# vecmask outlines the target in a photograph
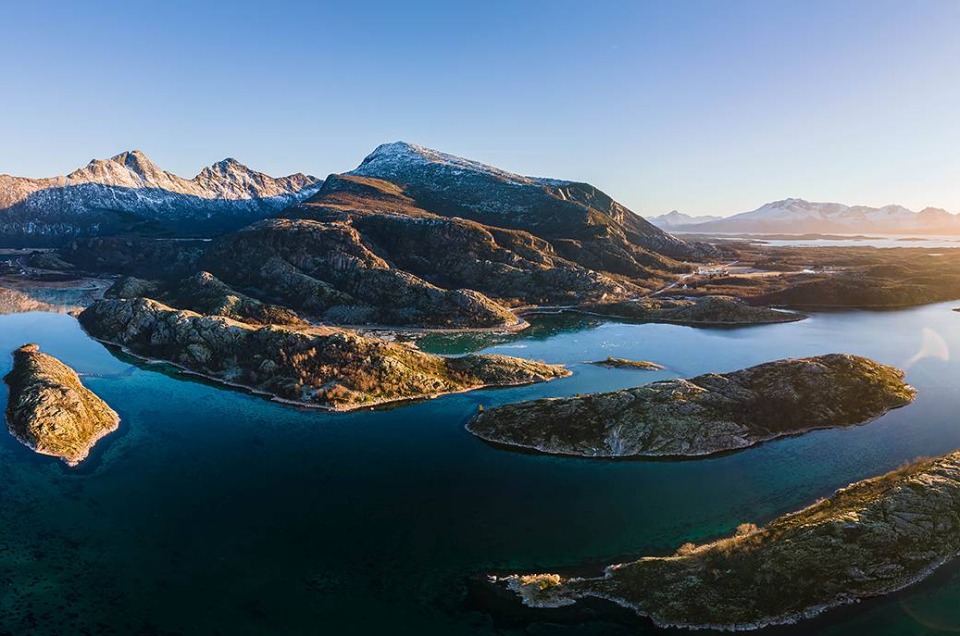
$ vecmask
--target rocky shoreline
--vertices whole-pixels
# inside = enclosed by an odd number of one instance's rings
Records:
[[[741,524],[734,536],[702,545],[686,544],[670,557],[646,557],[637,561],[610,566],[600,578],[565,577],[555,574],[508,575],[493,580],[515,592],[526,606],[546,608],[570,605],[585,597],[602,598],[631,609],[662,627],[740,631],[794,623],[861,599],[892,593],[922,580],[960,553],[960,451],[938,458],[924,460],[877,477],[857,482],[802,510],[782,516],[760,528],[752,524]]]
[[[70,466],[75,466],[85,459],[97,441],[118,428],[121,419],[106,403],[83,385],[74,371],[54,357],[40,352],[38,345],[28,344],[14,351],[14,368],[4,379],[11,389],[6,413],[8,426],[12,435],[37,453],[58,457]]]
[[[858,356],[833,354],[809,358],[780,360],[725,374],[708,374],[687,380],[667,380],[625,390],[568,398],[551,398],[505,405],[477,414],[467,425],[467,430],[484,440],[506,448],[537,451],[542,453],[596,458],[652,457],[665,458],[702,457],[744,448],[781,437],[795,435],[817,429],[859,425],[872,420],[892,409],[911,403],[916,391],[904,382],[904,372]]]
[[[805,314],[751,305],[737,298],[717,295],[692,298],[664,297],[648,297],[643,299],[606,304],[588,305],[574,309],[582,313],[629,321],[672,324],[691,326],[738,326],[787,323],[800,321],[808,318]]]
[[[622,358],[608,357],[607,359],[590,362],[594,365],[620,369],[645,370],[649,371],[664,370],[664,366],[653,362],[642,360],[631,360]]]
[[[285,403],[342,411],[419,399],[489,387],[518,385],[539,382],[570,375],[562,366],[496,355],[473,355],[451,358],[427,354],[409,346],[361,336],[345,330],[330,328],[300,328],[273,326],[255,326],[220,316],[209,316],[173,309],[151,299],[101,300],[81,313],[78,320],[93,338],[119,346],[143,359],[164,361],[211,380],[265,394]]]

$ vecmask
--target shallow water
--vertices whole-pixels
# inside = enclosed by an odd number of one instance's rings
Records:
[[[0,442],[0,632],[40,634],[89,633],[293,634],[314,633],[613,633],[613,625],[503,624],[465,601],[466,576],[490,571],[535,570],[606,563],[630,556],[665,552],[801,507],[854,480],[882,473],[910,460],[960,449],[960,316],[950,303],[903,311],[823,313],[803,322],[736,329],[694,329],[669,325],[636,325],[551,317],[541,319],[532,335],[497,343],[486,350],[569,364],[575,375],[543,385],[466,393],[390,410],[335,414],[299,410],[180,376],[163,365],[137,365],[87,338],[70,316],[42,313],[0,316],[0,352],[34,341],[84,374],[84,382],[122,414],[121,431],[103,440],[80,470],[34,454],[4,433]],[[855,353],[908,368],[908,380],[920,390],[916,403],[859,428],[817,432],[717,458],[682,462],[609,462],[513,453],[489,447],[463,431],[476,406],[626,387],[658,379],[734,369],[777,358],[835,352]],[[929,584],[833,614],[790,633],[926,634],[938,627],[960,628],[960,575],[949,570]],[[586,363],[612,355],[666,364],[664,372],[607,369]],[[464,339],[431,338],[421,344],[446,353],[482,348],[484,335]],[[10,369],[10,356],[0,354],[0,374]]]

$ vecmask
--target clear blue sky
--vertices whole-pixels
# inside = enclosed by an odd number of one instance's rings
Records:
[[[227,155],[272,174],[302,171],[322,175],[351,169],[380,142],[402,139],[480,160],[521,173],[591,181],[642,215],[678,209],[696,214],[733,213],[791,196],[862,204],[937,205],[960,213],[960,0],[645,1],[377,2],[63,2],[0,2],[0,172],[29,176],[62,174],[92,159],[139,147],[163,167],[188,177]]]

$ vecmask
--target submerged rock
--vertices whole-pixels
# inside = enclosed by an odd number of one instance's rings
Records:
[[[270,325],[258,327],[221,316],[207,316],[184,310],[174,309],[149,298],[98,301],[78,316],[82,325],[94,338],[121,345],[139,356],[167,361],[211,378],[265,392],[283,400],[337,410],[347,410],[395,401],[430,397],[489,386],[508,386],[544,381],[570,374],[561,366],[497,355],[475,355],[444,357],[427,354],[409,346],[357,335],[354,331],[334,328],[299,328]]]
[[[776,438],[817,429],[861,424],[914,400],[915,390],[904,382],[904,372],[859,356],[833,354],[809,358],[780,360],[725,374],[706,374],[687,380],[668,380],[624,390],[570,398],[546,399],[502,406],[477,415],[467,426],[468,431],[490,442],[548,453],[592,457],[704,456],[742,448]]]
[[[4,379],[11,389],[6,413],[9,430],[15,437],[38,453],[58,457],[71,466],[75,466],[86,457],[93,446],[99,439],[117,429],[120,418],[106,403],[83,385],[73,370],[52,356],[40,352],[36,344],[28,344],[14,351],[14,368]]]
[[[649,617],[658,625],[731,630],[758,629],[769,625],[790,623],[863,598],[887,594],[917,582],[960,553],[960,452],[924,461],[875,478],[857,482],[796,513],[784,515],[761,528],[743,523],[734,536],[700,546],[685,544],[672,556],[646,558],[609,567],[600,578],[569,578],[548,574],[503,577],[500,581],[519,594],[525,604],[535,607],[560,607],[586,597],[601,597]]]

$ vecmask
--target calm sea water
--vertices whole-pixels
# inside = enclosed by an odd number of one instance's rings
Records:
[[[538,617],[505,624],[468,600],[467,577],[491,571],[546,570],[612,562],[632,556],[670,552],[681,544],[729,533],[742,521],[760,523],[809,503],[852,481],[879,474],[915,458],[960,449],[960,314],[942,304],[904,311],[824,313],[794,324],[720,330],[543,317],[531,334],[495,343],[487,350],[569,364],[575,375],[545,385],[462,394],[391,410],[335,415],[295,409],[179,376],[162,365],[137,365],[86,337],[71,316],[37,313],[0,316],[0,352],[34,341],[84,374],[85,382],[123,416],[122,430],[103,441],[80,470],[33,454],[7,434],[0,434],[0,634],[309,634],[313,633],[520,634],[656,633],[645,623],[624,627],[601,621],[558,625]],[[819,432],[712,459],[685,462],[595,461],[513,453],[488,447],[462,429],[479,405],[621,388],[663,378],[731,370],[772,359],[839,351],[857,353],[909,369],[909,381],[920,390],[916,403],[863,427]],[[960,628],[960,575],[951,568],[924,585],[793,629],[790,633],[926,634]],[[664,373],[608,369],[584,363],[611,355],[655,361],[668,366]],[[443,353],[479,349],[491,341],[474,337],[429,339],[423,345]],[[0,354],[0,374],[10,369],[10,356]]]
[[[759,240],[764,245],[779,247],[867,247],[890,248],[903,248],[907,247],[947,249],[954,248],[960,248],[960,237],[954,236],[932,235],[886,235],[865,238],[803,239],[781,239]]]

